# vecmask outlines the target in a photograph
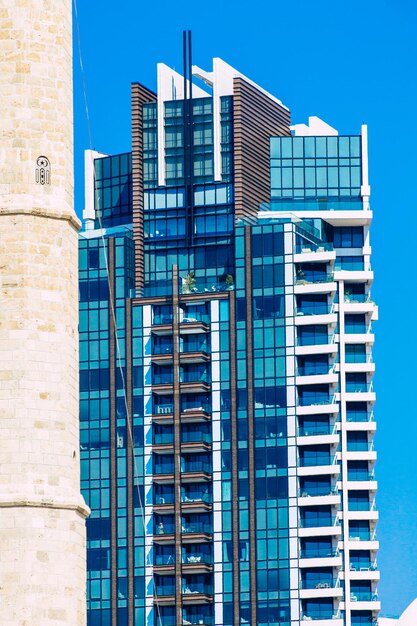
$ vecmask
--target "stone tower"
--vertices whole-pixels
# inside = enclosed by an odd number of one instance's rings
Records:
[[[0,585],[0,626],[85,626],[85,520],[88,510],[80,494],[79,479],[77,262],[77,231],[80,225],[73,208],[72,23],[71,0],[0,0]]]

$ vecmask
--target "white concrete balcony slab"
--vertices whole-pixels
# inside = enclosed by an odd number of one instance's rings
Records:
[[[299,466],[297,469],[297,476],[309,476],[326,475],[328,474],[337,476],[340,472],[340,467],[338,463],[334,463],[326,465],[302,466],[304,467]]]
[[[366,450],[362,451],[347,451],[343,453],[347,461],[355,461],[359,460],[366,461],[364,460],[376,462],[377,454],[375,450]],[[337,453],[339,455],[341,454]]]
[[[324,209],[315,211],[311,210],[306,211],[290,209],[297,217],[304,219],[313,219],[320,218],[331,224],[333,226],[363,226],[372,223],[373,214],[372,210],[367,209],[361,210],[350,209],[342,210],[328,210]],[[267,211],[265,215],[266,218],[275,217],[280,218],[283,214],[278,211]]]
[[[341,598],[343,594],[343,589],[339,586],[332,586],[327,583],[318,583],[316,588],[310,589],[300,589],[300,599],[326,598]]]
[[[322,384],[332,384],[336,385],[338,381],[338,374],[333,371],[335,370],[331,369],[327,373],[323,374],[307,375],[296,375],[296,385]]]
[[[362,540],[359,538],[349,537],[349,541],[345,542],[349,550],[368,550],[377,552],[379,549],[379,541],[375,540]]]
[[[310,249],[310,251],[306,245],[302,252],[297,252],[294,256],[294,263],[313,262],[330,262],[336,260],[336,252],[333,250],[325,250],[320,246],[315,250]]]
[[[324,444],[337,445],[339,441],[339,435],[336,433],[332,434],[328,434],[307,436],[305,435],[297,437],[297,445],[311,445]]]
[[[377,521],[379,517],[379,511],[375,509],[364,511],[347,511],[347,518],[350,520],[358,520]],[[343,519],[344,512],[339,515]]]
[[[298,312],[295,318],[295,326],[304,326],[314,324],[319,324],[336,325],[337,321],[337,317],[336,313],[332,313],[312,315],[304,315],[300,312]]]
[[[342,558],[340,555],[328,556],[312,558],[299,558],[299,568],[330,567],[341,568],[342,564]]]
[[[363,363],[344,363],[344,370],[346,373],[350,372],[354,373],[358,372],[373,373],[375,372],[375,362],[370,361]]]
[[[335,402],[330,402],[327,404],[313,404],[302,406],[298,405],[296,408],[296,415],[305,415],[324,414],[324,413],[328,414],[339,413],[339,404]]]
[[[381,602],[377,599],[372,599],[364,601],[359,600],[355,600],[352,598],[357,597],[353,594],[351,594],[350,601],[345,604],[349,604],[354,616],[354,611],[374,611],[379,612],[381,609]]]
[[[342,526],[338,523],[336,523],[331,526],[304,527],[299,528],[299,538],[308,537],[331,536],[340,537],[342,532]]]
[[[337,618],[333,617],[332,619],[315,619],[305,616],[300,621],[301,626],[343,626],[343,618]]]
[[[369,283],[373,282],[374,274],[372,270],[334,270],[334,279],[337,281],[343,280],[343,281],[363,283],[364,282]]]
[[[345,400],[348,402],[352,401],[371,402],[376,402],[376,396],[375,392],[371,391],[359,391],[355,392],[345,392]]]
[[[372,420],[369,421],[363,422],[349,421],[345,422],[345,427],[346,431],[361,431],[376,432],[376,422]]]
[[[370,344],[370,345],[374,344],[375,339],[375,335],[370,332],[368,333],[343,333],[343,336],[345,343],[352,343],[357,344],[361,343]]]
[[[298,507],[321,505],[339,506],[341,497],[342,496],[334,494],[315,496],[311,496],[307,494],[301,494],[298,498]]]
[[[367,569],[369,570],[363,569],[365,570],[349,569],[349,576],[350,580],[357,580],[378,581],[380,578],[380,574],[379,570],[373,570]],[[344,572],[340,572],[340,578],[344,579],[345,575]]]
[[[378,484],[376,480],[372,479],[366,480],[347,480],[346,485],[349,490],[366,490],[372,492],[376,492],[378,488]]]
[[[295,348],[295,355],[298,356],[310,355],[321,354],[332,354],[337,353],[338,349],[338,344],[331,338],[329,338],[328,343],[321,344],[307,345],[297,345]]]
[[[337,289],[337,283],[334,281],[327,282],[316,282],[318,283],[311,282],[299,283],[294,285],[294,295],[313,294],[328,294],[335,293]]]

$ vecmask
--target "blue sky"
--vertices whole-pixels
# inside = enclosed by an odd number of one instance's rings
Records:
[[[417,71],[417,4],[412,0],[351,0],[347,2],[294,0],[290,2],[263,0],[253,3],[231,0],[204,2],[142,2],[126,0],[115,5],[114,0],[77,0],[93,148],[108,153],[130,151],[130,83],[137,80],[151,88],[156,89],[156,63],[162,61],[182,71],[182,29],[193,30],[193,62],[209,70],[211,57],[219,56],[278,97],[291,109],[293,122],[306,122],[309,115],[317,115],[344,134],[358,133],[362,122],[369,124],[370,177],[374,220],[372,231],[373,265],[376,275],[373,296],[379,305],[380,320],[375,324],[377,373],[374,380],[378,399],[375,411],[378,422],[376,445],[378,450],[377,476],[379,481],[378,497],[381,582],[379,588],[383,614],[399,614],[417,594],[417,410],[414,396],[416,371],[414,351],[417,347],[416,327],[417,293],[415,286],[415,235],[417,231],[416,201],[410,186],[417,176]],[[89,144],[78,59],[75,55],[75,114],[76,209],[80,215],[83,207],[83,151]]]

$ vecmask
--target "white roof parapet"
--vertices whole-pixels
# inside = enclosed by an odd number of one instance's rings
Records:
[[[316,116],[309,116],[308,120],[308,124],[296,124],[289,127],[294,133],[295,136],[336,136],[339,134],[338,131]]]

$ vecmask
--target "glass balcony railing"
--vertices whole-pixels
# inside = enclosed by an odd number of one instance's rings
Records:
[[[181,592],[185,595],[190,594],[198,594],[213,595],[213,586],[208,584],[198,583],[191,583],[187,584],[184,584]]]
[[[370,332],[370,326],[369,326],[365,324],[346,324],[345,327],[345,334],[365,334],[369,332]]]
[[[154,466],[154,473],[155,475],[162,474],[173,474],[174,472],[174,463],[156,463]]]
[[[231,276],[224,281],[219,281],[214,278],[205,280],[201,279],[191,279],[183,278],[179,288],[179,293],[182,294],[209,293],[233,291],[234,289],[234,278]]]
[[[375,561],[373,562],[366,560],[357,561],[355,560],[356,561],[351,561],[350,566],[350,570],[353,571],[373,571],[377,570],[377,565]]]
[[[324,455],[319,455],[312,457],[301,457],[299,460],[299,465],[302,467],[326,466],[333,464],[332,462],[330,454],[322,454]]]
[[[212,616],[205,615],[201,614],[195,614],[191,615],[187,614],[184,614],[182,625],[199,626],[214,626],[214,620]]]
[[[193,312],[192,314],[185,315],[181,315],[179,320],[180,324],[197,323],[202,323],[209,324],[210,322],[210,318],[208,314],[202,313],[197,313]]]
[[[173,319],[172,315],[161,315],[155,314],[153,317],[153,324],[156,325],[161,325],[172,324],[173,320]]]
[[[213,562],[212,556],[201,552],[194,552],[192,553],[187,553],[182,555],[182,563],[184,564],[195,565],[200,564],[211,565]]]
[[[163,505],[172,504],[175,502],[175,498],[174,493],[165,493],[160,495],[155,493],[154,498],[154,505]]]
[[[373,387],[372,383],[362,382],[352,382],[346,381],[346,392],[353,393],[361,393],[372,392]]]
[[[348,502],[348,510],[351,511],[368,511],[372,509],[372,503],[367,500],[366,501],[350,500]]]
[[[181,432],[181,443],[197,443],[202,442],[210,444],[212,440],[211,434],[204,432],[192,431],[194,432]]]
[[[201,533],[212,534],[212,527],[210,523],[206,522],[186,522],[186,521],[182,523],[181,533]]]
[[[175,585],[171,584],[173,585],[156,585],[155,590],[156,588],[156,595],[159,597],[167,596],[171,596],[175,595]]]
[[[159,344],[154,344],[152,348],[152,354],[155,355],[159,355],[172,354],[173,350],[173,346],[172,342],[165,342],[167,343]]]
[[[175,563],[175,553],[170,553],[172,554],[155,554],[154,557],[154,565],[158,566],[169,565],[174,565]]]
[[[303,253],[320,252],[333,251],[333,244],[328,242],[318,243],[319,244],[306,241],[296,244],[296,248],[295,250],[297,254]]]
[[[339,613],[324,610],[322,611],[316,610],[318,611],[309,611],[307,615],[306,612],[303,616],[303,621],[318,620],[331,620],[340,617]]]
[[[316,394],[318,395],[299,396],[298,401],[298,406],[313,406],[333,404],[335,399],[334,396],[330,396],[325,394]]]
[[[319,549],[316,548],[312,549],[307,549],[301,550],[301,558],[326,558],[335,557],[339,555],[339,551],[337,549],[329,548],[325,548]]]
[[[375,593],[371,591],[359,591],[351,590],[350,599],[350,600],[354,602],[359,601],[357,602],[370,601],[378,601],[378,595]]]
[[[198,383],[202,382],[210,385],[211,379],[208,373],[187,372],[182,372],[180,375],[180,382],[185,383]]]
[[[329,283],[334,281],[334,273],[310,273],[306,272],[304,273],[297,273],[295,280],[296,285],[314,284],[321,283]]]
[[[323,363],[318,363],[316,364],[311,364],[298,367],[298,375],[301,376],[320,375],[324,375],[331,374],[334,368],[331,365]]]
[[[323,576],[318,579],[316,578],[313,580],[303,580],[301,584],[302,589],[324,589],[335,588],[339,586],[339,583],[337,579],[333,580],[330,576],[330,578]]]
[[[154,445],[164,445],[168,444],[173,445],[174,442],[173,433],[154,433],[153,439]]]
[[[360,353],[350,353],[346,352],[345,357],[345,362],[348,363],[371,363],[372,361],[372,355],[368,354]]]
[[[366,529],[358,528],[360,529],[350,528],[349,531],[349,540],[352,541],[366,541],[373,540],[375,536],[371,535],[371,534],[370,530]]]
[[[167,375],[163,374],[159,374],[153,373],[152,376],[152,384],[155,385],[167,384],[172,385],[173,383],[173,375],[171,374]]]
[[[199,352],[208,353],[210,350],[209,344],[206,342],[200,342],[197,341],[193,342],[188,342],[183,344],[180,348],[180,352],[181,354],[185,354],[195,352]]]
[[[372,421],[373,419],[373,414],[369,413],[366,411],[361,411],[349,412],[348,410],[347,415],[347,421],[350,422],[365,422]]]
[[[203,411],[209,413],[210,411],[210,404],[204,401],[201,401],[197,398],[193,399],[195,400],[183,401],[181,405],[181,411],[184,413],[196,411]]]
[[[348,439],[347,444],[347,451],[352,452],[363,452],[372,451],[374,448],[373,442],[361,441],[349,441]]]
[[[170,535],[175,533],[175,524],[173,523],[161,522],[155,526],[154,529],[154,534],[157,535]]]
[[[333,310],[332,306],[322,303],[312,303],[310,304],[303,304],[297,307],[296,316],[318,315],[330,314]]]
[[[300,526],[303,528],[334,527],[338,522],[338,518],[333,518],[330,516],[319,516],[316,517],[301,518],[300,522]]]
[[[344,298],[345,303],[353,303],[351,304],[359,303],[363,303],[372,302],[370,295],[371,294],[353,294],[346,292],[345,291]]]
[[[211,463],[208,461],[183,461],[181,464],[181,472],[186,473],[200,472],[211,473],[212,468],[211,467]]]
[[[337,495],[338,493],[337,488],[332,488],[330,484],[328,486],[304,487],[299,490],[299,497],[307,497],[322,496]]]
[[[334,344],[335,334],[317,334],[315,335],[299,335],[297,339],[297,345],[302,346],[308,346],[332,344]]]
[[[300,427],[298,432],[299,436],[309,436],[328,435],[332,433],[333,428],[331,428],[329,424],[316,424],[318,425],[304,426]]]
[[[181,502],[186,503],[200,502],[207,503],[212,503],[212,498],[210,494],[194,491],[196,492],[189,492],[181,494]]]

